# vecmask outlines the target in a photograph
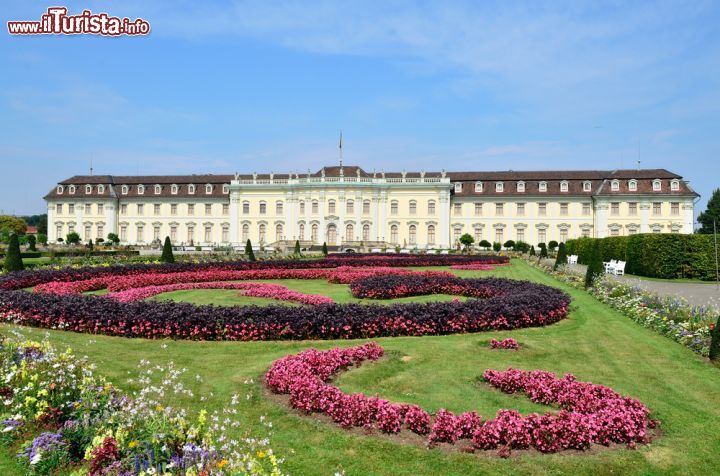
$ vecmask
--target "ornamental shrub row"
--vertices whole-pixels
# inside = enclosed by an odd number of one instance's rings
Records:
[[[0,319],[26,325],[88,333],[132,337],[207,340],[271,340],[361,338],[384,336],[402,336],[439,335],[549,325],[567,316],[569,297],[557,288],[516,281],[495,279],[487,285],[494,297],[457,302],[442,302],[383,305],[345,304],[324,304],[312,307],[262,306],[197,306],[185,303],[143,301],[123,302],[92,295],[60,295],[20,291],[0,291]]]
[[[633,275],[661,278],[695,278],[705,280],[715,280],[716,274],[713,235],[693,234],[640,234],[622,237],[610,237],[598,239],[590,238],[583,238],[568,240],[567,245],[568,254],[578,255],[579,263],[588,264],[594,240],[599,241],[603,260],[608,261],[612,259],[626,261],[625,272]]]
[[[325,413],[343,428],[358,427],[375,428],[385,433],[398,433],[404,427],[420,435],[427,435],[428,445],[444,442],[452,444],[461,439],[471,439],[474,447],[485,450],[500,448],[500,455],[507,456],[510,450],[531,448],[547,453],[568,449],[586,450],[594,443],[605,445],[623,443],[631,447],[648,441],[647,429],[655,427],[656,422],[649,418],[649,410],[639,401],[620,395],[609,388],[587,382],[578,382],[570,373],[559,379],[552,373],[538,370],[529,372],[512,369],[503,372],[487,369],[483,377],[491,385],[506,393],[524,392],[533,402],[560,406],[560,413],[540,415],[534,413],[525,417],[514,410],[499,410],[495,418],[484,421],[475,411],[456,415],[445,409],[440,409],[434,417],[417,405],[396,404],[377,397],[369,397],[361,393],[349,394],[326,382],[338,372],[361,364],[366,360],[376,360],[383,356],[383,349],[374,342],[359,346],[322,352],[312,349],[276,360],[265,375],[265,384],[273,393],[289,395],[289,405],[306,413]]]

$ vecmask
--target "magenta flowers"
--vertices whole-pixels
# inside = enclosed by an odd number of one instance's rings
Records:
[[[495,349],[518,350],[520,346],[516,340],[512,338],[507,338],[500,341],[495,339],[491,339],[490,344],[490,349]]]

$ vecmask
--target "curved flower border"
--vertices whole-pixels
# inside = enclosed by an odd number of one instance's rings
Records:
[[[486,370],[483,377],[489,384],[506,393],[524,392],[533,402],[560,406],[560,412],[523,416],[514,410],[499,410],[493,419],[483,420],[475,411],[456,415],[445,409],[440,409],[434,417],[417,405],[395,404],[378,397],[369,397],[361,393],[349,394],[326,382],[340,371],[359,366],[365,361],[374,361],[383,356],[383,348],[373,343],[343,349],[337,348],[327,351],[311,349],[276,360],[265,375],[265,384],[272,393],[289,395],[289,405],[305,413],[323,413],[344,428],[357,427],[375,428],[385,433],[399,433],[403,427],[419,435],[427,435],[428,446],[443,442],[450,443],[471,438],[473,447],[482,450],[499,449],[500,456],[509,456],[510,450],[533,448],[545,454],[569,449],[586,450],[593,444],[609,445],[614,443],[625,444],[630,448],[649,441],[648,430],[654,428],[657,422],[649,418],[650,410],[637,400],[622,396],[608,387],[578,380],[570,373],[559,379],[553,373],[537,370],[528,372],[510,368],[506,371]]]

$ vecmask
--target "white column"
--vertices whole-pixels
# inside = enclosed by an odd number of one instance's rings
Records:
[[[105,234],[104,239],[107,239],[107,235],[111,233],[117,233],[118,215],[119,211],[115,201],[112,201],[104,203],[105,224]]]
[[[607,203],[596,203],[595,212],[595,221],[594,225],[595,229],[595,238],[602,238],[607,236],[608,216],[608,211],[609,207]]]
[[[345,191],[342,191],[339,197],[338,203],[339,209],[339,214],[338,212],[339,220],[337,232],[337,243],[342,243],[345,239],[345,227],[346,201]]]
[[[371,222],[371,232],[370,237],[372,241],[379,241],[379,226],[380,220],[379,213],[380,197],[374,193],[371,199],[371,212],[370,216]]]
[[[319,221],[318,240],[320,244],[327,241],[327,234],[325,218],[325,202],[326,198],[324,190],[320,195],[318,206],[319,216]]]
[[[56,233],[56,227],[54,215],[55,213],[55,204],[49,201],[47,203],[47,219],[48,229],[47,231],[48,243],[52,243],[56,242],[57,238]]]
[[[436,239],[438,246],[442,248],[446,248],[450,247],[450,238],[451,234],[450,223],[450,207],[451,207],[449,190],[441,190],[439,197],[439,225],[436,231],[437,234]]]
[[[686,202],[681,204],[682,207],[683,219],[684,217],[682,233],[688,234],[692,234],[694,230],[694,207],[692,199],[691,199]]]
[[[378,240],[385,241],[389,241],[390,237],[389,234],[389,230],[387,224],[387,217],[388,213],[387,206],[388,202],[387,191],[381,191],[379,199],[378,208],[379,213],[378,214]]]
[[[232,245],[236,246],[240,244],[240,229],[239,225],[240,207],[240,191],[232,187],[239,185],[237,181],[231,182],[230,195],[229,199],[230,201],[230,241]]]
[[[650,233],[649,220],[651,205],[649,202],[643,202],[639,204],[640,208],[640,212],[641,222],[640,233]]]

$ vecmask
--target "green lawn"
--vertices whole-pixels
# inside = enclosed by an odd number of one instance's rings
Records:
[[[416,403],[431,411],[444,407],[457,412],[474,409],[489,418],[500,408],[518,408],[522,413],[546,409],[521,397],[505,395],[477,381],[486,368],[504,369],[509,366],[574,373],[581,379],[607,385],[648,405],[662,424],[662,438],[637,450],[618,449],[550,455],[527,453],[505,460],[487,453],[471,454],[424,448],[358,432],[349,433],[332,424],[305,417],[265,399],[259,379],[273,360],[309,347],[325,348],[354,345],[362,341],[251,342],[247,343],[160,341],[82,335],[58,331],[49,332],[52,341],[59,346],[71,346],[79,355],[86,355],[98,365],[98,369],[122,387],[140,359],[161,363],[171,360],[189,369],[183,381],[197,392],[213,392],[210,408],[221,407],[235,393],[252,396],[240,406],[246,424],[257,430],[259,417],[265,413],[274,422],[273,448],[287,459],[284,469],[293,474],[332,474],[343,469],[348,475],[385,474],[484,474],[490,472],[504,474],[715,474],[720,445],[717,429],[720,424],[720,371],[686,348],[635,324],[585,293],[568,287],[519,260],[491,272],[457,272],[463,276],[499,276],[537,281],[559,287],[570,293],[573,299],[571,317],[548,328],[435,337],[375,339],[389,352],[386,358],[346,373],[336,381],[345,391],[378,394],[393,401]],[[307,292],[322,292],[341,302],[342,286],[318,281],[282,281],[290,287]],[[514,336],[525,348],[519,352],[490,351],[486,344],[491,338]],[[0,451],[0,474],[15,474],[12,457]],[[179,402],[197,411],[204,404],[184,399]],[[24,329],[39,337],[47,331]],[[203,375],[204,383],[195,383],[195,374]],[[242,383],[252,377],[253,384]]]

